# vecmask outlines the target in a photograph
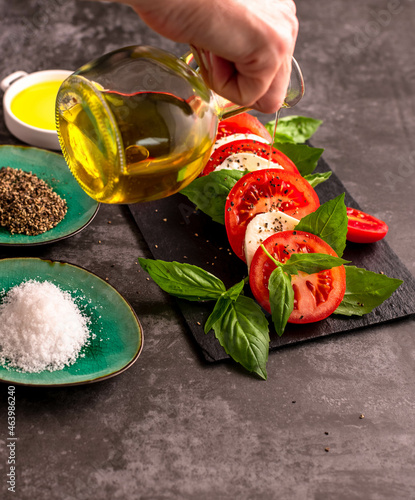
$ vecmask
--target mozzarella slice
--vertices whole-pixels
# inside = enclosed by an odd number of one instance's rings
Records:
[[[268,142],[267,140],[262,137],[255,134],[251,134],[247,133],[248,134],[240,133],[235,133],[237,134],[233,134],[223,137],[215,142],[213,149],[213,151],[222,146],[233,141],[240,140],[245,140],[250,139],[258,142],[267,144]]]
[[[258,248],[268,237],[277,232],[284,231],[293,230],[300,221],[280,211],[272,211],[270,212],[257,214],[248,224],[246,229],[244,245],[247,264],[249,269],[253,256]]]
[[[219,165],[213,170],[216,171],[226,169],[234,170],[251,171],[260,170],[270,168],[283,169],[283,167],[277,163],[264,158],[253,153],[243,153],[236,153],[229,156]]]

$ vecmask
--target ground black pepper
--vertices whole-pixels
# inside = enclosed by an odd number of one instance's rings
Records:
[[[67,211],[67,204],[47,183],[30,172],[26,172],[22,170],[9,167],[0,167],[0,225],[8,229],[13,234],[37,235],[45,232],[56,226],[64,217]]]

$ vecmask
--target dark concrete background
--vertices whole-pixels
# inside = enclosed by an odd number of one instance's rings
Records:
[[[1,498],[86,500],[141,499],[307,499],[366,500],[415,498],[415,466],[414,322],[409,319],[272,352],[268,364],[268,381],[259,381],[230,363],[207,365],[202,361],[172,300],[137,270],[136,257],[150,254],[126,207],[102,206],[96,219],[84,232],[56,244],[18,250],[0,249],[0,257],[31,256],[64,260],[83,266],[110,281],[134,307],[145,329],[145,347],[136,364],[120,376],[97,384],[63,389],[33,389],[17,387],[17,494],[6,494],[6,385],[0,385],[0,486]],[[326,149],[324,157],[362,207],[389,223],[388,242],[414,275],[415,114],[414,1],[390,0],[353,3],[336,0],[297,1],[300,31],[296,54],[306,76],[306,96],[294,112],[325,120],[312,142]],[[71,70],[101,54],[124,45],[146,43],[182,54],[186,48],[165,40],[149,30],[126,6],[69,0],[0,1],[0,79],[16,70],[32,71],[57,67]],[[0,118],[0,144],[19,144],[9,133]]]

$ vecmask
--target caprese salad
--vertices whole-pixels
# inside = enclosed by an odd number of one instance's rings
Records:
[[[321,205],[314,186],[328,178],[330,174],[313,174],[319,155],[305,144],[296,144],[294,139],[305,141],[319,125],[319,121],[300,117],[289,117],[284,121],[291,122],[296,132],[289,136],[289,126],[285,122],[284,133],[278,136],[288,142],[277,142],[270,146],[272,122],[265,126],[247,112],[219,124],[216,146],[201,176],[181,192],[217,222],[224,223],[231,248],[235,254],[247,264],[247,278],[227,290],[221,281],[210,273],[193,265],[143,259],[139,259],[140,264],[164,290],[176,296],[190,300],[216,300],[213,311],[205,326],[205,332],[212,329],[227,353],[246,368],[265,378],[269,339],[268,324],[264,311],[269,312],[277,334],[282,336],[287,322],[308,323],[323,320],[332,314],[355,315],[365,314],[388,298],[402,281],[357,268],[341,258],[347,241],[372,243],[384,237],[389,229],[383,221],[344,204],[344,194]],[[243,295],[242,291],[248,279],[255,301]],[[363,286],[370,280],[371,287]]]

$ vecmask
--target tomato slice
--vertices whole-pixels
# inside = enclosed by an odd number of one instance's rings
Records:
[[[244,133],[254,134],[264,138],[270,143],[272,139],[269,133],[263,124],[255,117],[248,113],[242,113],[240,114],[219,122],[216,140],[223,138],[223,137],[237,133]]]
[[[224,162],[226,158],[235,153],[252,153],[279,164],[285,171],[300,175],[299,171],[293,162],[284,154],[276,148],[271,148],[271,155],[269,145],[250,139],[245,140],[238,140],[225,144],[214,151],[211,156],[201,175],[206,175],[214,170],[218,166]],[[270,164],[270,168],[272,168],[272,164]]]
[[[324,319],[334,312],[342,301],[346,288],[346,275],[344,266],[340,266],[313,274],[300,273],[291,277],[294,294],[294,308],[289,318],[289,323],[310,323]],[[268,252],[277,260],[284,263],[288,260],[293,253],[323,253],[334,256],[338,256],[334,250],[322,239],[312,234],[295,230],[276,233],[265,240],[264,245]],[[249,279],[252,292],[259,304],[267,311],[271,312],[269,299],[268,280],[276,265],[265,253],[260,246],[252,259]]]
[[[384,238],[388,231],[388,227],[385,222],[357,209],[347,207],[348,225],[347,240],[352,242],[361,243],[370,243],[378,241],[383,238]]]
[[[248,173],[238,180],[229,193],[225,207],[225,224],[229,241],[234,253],[245,262],[244,240],[247,224],[256,214],[279,210],[295,218],[299,219],[317,209],[320,204],[317,194],[307,181],[299,175],[295,175],[280,169],[267,169]]]

